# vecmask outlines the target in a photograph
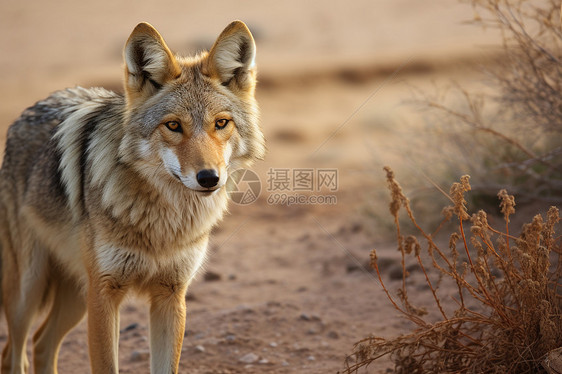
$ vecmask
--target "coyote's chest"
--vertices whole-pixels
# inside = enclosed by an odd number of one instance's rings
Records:
[[[226,206],[227,198],[224,189],[210,196],[200,196],[182,190],[170,191],[166,196],[158,192],[158,187],[150,183],[146,183],[134,188],[129,188],[126,194],[121,193],[94,205],[102,209],[93,209],[91,217],[93,232],[93,242],[91,246],[99,271],[110,276],[117,282],[125,284],[131,282],[140,286],[150,280],[164,276],[187,281],[191,279],[204,260],[210,231],[213,225],[221,218]],[[94,202],[103,198],[104,190],[100,189],[92,198]]]

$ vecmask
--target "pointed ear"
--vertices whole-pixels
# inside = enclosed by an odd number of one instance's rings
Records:
[[[252,90],[255,85],[255,60],[256,46],[252,35],[246,25],[240,21],[234,21],[225,28],[216,41],[210,51],[204,69],[204,73],[210,77],[218,79],[223,85],[244,90]]]
[[[153,26],[147,23],[140,23],[135,28],[128,39],[124,49],[125,73],[125,89],[128,101],[133,101],[138,98],[146,98],[156,92],[166,83],[171,80],[176,78],[181,74],[181,70],[175,58],[163,39]]]

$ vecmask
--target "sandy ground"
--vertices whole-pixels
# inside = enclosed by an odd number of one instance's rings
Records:
[[[393,336],[409,326],[391,308],[367,264],[370,250],[376,246],[386,260],[388,273],[398,266],[398,256],[389,234],[388,223],[373,220],[367,210],[386,211],[388,201],[378,199],[384,187],[383,165],[390,164],[402,175],[411,173],[412,164],[401,153],[420,132],[421,116],[402,102],[411,97],[411,85],[429,89],[434,83],[454,79],[468,84],[474,79],[469,66],[486,61],[493,53],[494,34],[462,24],[474,16],[471,7],[449,0],[394,0],[343,2],[244,2],[244,7],[229,1],[205,2],[162,1],[158,3],[140,2],[11,1],[0,0],[0,141],[5,141],[5,130],[24,108],[60,87],[100,85],[120,90],[122,45],[136,23],[147,20],[156,26],[174,50],[186,54],[209,47],[222,28],[234,18],[246,21],[256,36],[261,85],[257,89],[269,151],[266,160],[255,167],[263,188],[257,201],[248,205],[232,204],[230,213],[212,235],[208,264],[188,293],[188,317],[180,373],[334,373],[344,368],[344,360],[357,340],[370,334]],[[269,187],[269,170],[337,170],[337,191],[322,190],[311,194],[336,196],[337,204],[271,204],[276,192]],[[148,373],[147,309],[142,300],[130,299],[123,305],[119,369],[124,373]],[[64,341],[58,367],[61,373],[89,373],[85,322],[81,323]],[[369,373],[387,373],[391,365],[384,361],[367,369]],[[6,323],[0,322],[0,343],[6,340]],[[391,290],[399,287],[396,281],[389,280]],[[291,189],[286,193],[311,195]]]

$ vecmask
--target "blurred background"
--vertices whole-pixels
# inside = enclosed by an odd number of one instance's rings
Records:
[[[174,51],[187,55],[210,47],[218,34],[231,21],[239,18],[249,25],[257,41],[259,70],[263,78],[280,80],[293,76],[318,76],[338,68],[374,70],[377,65],[389,70],[410,58],[410,65],[428,63],[431,59],[472,58],[474,53],[481,54],[483,45],[491,45],[490,33],[485,33],[462,23],[473,18],[471,7],[454,1],[440,0],[421,2],[406,0],[356,1],[352,3],[340,1],[312,2],[288,1],[283,3],[251,1],[236,4],[228,1],[196,2],[174,1],[155,2],[141,1],[120,2],[104,1],[78,3],[71,1],[30,1],[22,2],[3,0],[0,4],[0,22],[5,31],[0,35],[2,88],[10,94],[3,98],[0,109],[0,115],[9,120],[16,117],[24,104],[41,98],[53,90],[76,85],[96,85],[108,83],[115,87],[121,79],[121,51],[127,37],[138,22],[147,21],[157,28]],[[24,101],[18,109],[19,99]]]

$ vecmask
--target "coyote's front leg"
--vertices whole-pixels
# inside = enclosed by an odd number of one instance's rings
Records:
[[[151,308],[150,306],[150,334],[151,356],[151,374],[163,373],[162,374],[178,373],[178,369],[185,328],[186,310],[185,295],[187,287],[187,283],[181,284],[173,282],[162,281],[149,288]]]
[[[87,305],[88,315],[88,336],[90,357],[92,374],[118,374],[118,352],[119,330],[119,306],[125,294],[125,287],[108,276],[99,276],[91,276],[88,291]]]

